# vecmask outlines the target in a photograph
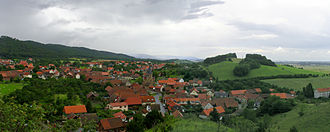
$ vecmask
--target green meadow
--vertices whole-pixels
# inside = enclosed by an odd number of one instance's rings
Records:
[[[330,130],[330,102],[326,102],[328,103],[322,103],[317,105],[315,104],[310,104],[300,103],[292,110],[286,113],[281,114],[273,116],[272,119],[272,124],[271,131],[282,132],[287,132],[294,126],[296,127],[299,132],[326,132]],[[299,114],[301,111],[303,114],[301,117]]]
[[[259,77],[272,76],[281,75],[285,75],[304,74],[323,74],[319,72],[305,70],[291,67],[280,65],[279,65],[276,67],[261,65],[261,67],[257,69],[251,70],[249,74],[248,75],[244,77],[240,77],[234,76],[233,71],[236,65],[237,66],[239,63],[239,61],[229,62],[231,61],[227,61],[223,62],[211,65],[207,67],[208,70],[212,72],[214,76],[218,78],[220,80],[226,80],[241,79]]]
[[[291,88],[297,90],[297,91],[302,90],[302,88],[306,86],[310,83],[312,84],[314,89],[317,88],[326,88],[330,87],[330,77],[317,77],[315,78],[301,78],[283,79],[275,79],[261,80],[263,81],[272,84],[282,87]]]
[[[5,95],[10,94],[10,93],[16,91],[14,90],[19,89],[23,88],[24,84],[22,83],[12,83],[6,84],[0,83],[0,97],[1,97]]]
[[[172,132],[217,132],[218,128],[218,124],[215,122],[208,120],[203,120],[197,117],[188,117],[190,118],[186,118],[176,121],[174,125],[173,123],[173,128]],[[220,130],[222,132],[222,131],[227,132],[233,132],[233,130],[224,126],[221,125]]]

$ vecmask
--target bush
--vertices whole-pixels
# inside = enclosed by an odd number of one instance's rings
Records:
[[[235,67],[233,72],[235,76],[242,77],[248,75],[248,74],[250,70],[248,66],[246,65],[239,65]]]

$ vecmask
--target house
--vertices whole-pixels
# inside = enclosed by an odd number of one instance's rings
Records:
[[[220,92],[215,92],[214,95],[215,98],[225,98],[229,96],[228,93],[222,90],[218,91]]]
[[[173,112],[172,115],[177,118],[182,118],[183,117],[182,113],[178,110],[177,110]]]
[[[121,111],[119,112],[118,112],[112,115],[115,117],[120,118],[121,118],[123,122],[126,121],[126,117],[127,118],[125,114]]]
[[[142,101],[141,98],[135,97],[129,97],[124,101],[126,102],[128,106],[141,105],[142,105]]]
[[[236,102],[235,98],[217,98],[211,101],[211,103],[212,105],[217,106],[222,106],[224,108],[237,108],[239,105],[237,101]]]
[[[281,98],[282,99],[288,99],[296,97],[291,95],[292,94],[284,93],[270,93],[271,96],[277,96]]]
[[[99,120],[98,117],[96,113],[84,113],[86,114],[82,114],[80,115],[81,123],[84,125],[91,121],[95,122],[96,124]]]
[[[86,95],[87,99],[92,99],[92,100],[99,96],[100,95],[95,92],[91,92]]]
[[[198,97],[201,101],[204,101],[211,100],[211,96],[210,96],[206,94],[199,94]]]
[[[184,105],[190,104],[193,105],[200,104],[200,99],[198,98],[174,98],[173,101],[179,104]]]
[[[99,127],[98,131],[99,130],[101,132],[120,132],[125,131],[125,125],[122,121],[122,119],[117,117],[117,118],[115,117],[113,118],[109,118],[100,120]]]
[[[74,119],[78,118],[80,114],[87,113],[87,111],[85,105],[77,105],[75,106],[64,106],[63,112],[65,113],[67,119]]]
[[[200,92],[195,88],[193,88],[190,93],[190,95],[197,96],[198,96],[198,92]]]
[[[232,90],[230,93],[231,96],[243,95],[244,94],[248,91],[246,90]]]
[[[155,104],[155,98],[152,96],[140,96],[140,97],[142,101],[142,105],[151,104]]]
[[[209,109],[214,108],[212,104],[208,102],[202,102],[201,104],[203,109],[206,110],[204,109]]]
[[[104,89],[109,92],[110,91],[113,89],[111,86],[108,86]]]
[[[200,116],[201,118],[205,118],[209,117],[211,112],[215,109],[218,111],[216,112],[220,114],[225,112],[224,108],[220,106],[217,107],[203,110]]]
[[[211,97],[215,96],[214,95],[214,92],[212,90],[208,90],[206,94]]]
[[[318,89],[314,90],[314,98],[321,98],[319,97],[329,98],[330,92],[330,88],[316,88]]]
[[[109,103],[106,108],[112,110],[117,110],[128,111],[128,104],[125,102],[121,102],[117,103]]]

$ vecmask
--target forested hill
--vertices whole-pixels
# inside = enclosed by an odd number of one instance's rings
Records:
[[[5,36],[1,36],[0,41],[0,57],[7,58],[25,58],[29,57],[36,58],[88,58],[109,59],[133,59],[135,58],[124,54],[119,54],[110,52],[94,50],[82,47],[72,47],[56,44],[43,44],[38,42],[30,41],[23,41],[9,37]]]

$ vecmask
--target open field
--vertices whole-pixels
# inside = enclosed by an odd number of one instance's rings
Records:
[[[237,66],[239,62],[237,61],[231,62],[228,61],[219,63],[211,65],[207,68],[207,69],[212,72],[214,76],[218,78],[220,80],[228,80],[239,79],[250,78],[267,76],[284,75],[304,74],[323,74],[319,72],[305,70],[291,67],[286,66],[278,65],[278,67],[266,66],[262,65],[260,68],[252,70],[250,72],[247,76],[243,77],[238,77],[234,76],[233,71],[235,67],[236,66]]]
[[[298,91],[303,89],[302,88],[306,86],[310,83],[312,83],[314,89],[317,88],[325,88],[330,87],[330,77],[319,77],[315,78],[301,78],[283,79],[275,79],[261,80],[263,81],[272,84],[282,87],[283,87],[291,88],[296,90]]]
[[[303,69],[317,72],[321,72],[327,74],[329,74],[330,72],[330,65],[307,65],[305,66],[299,66],[297,67],[302,67]]]
[[[10,83],[8,84],[0,84],[0,97],[2,97],[4,95],[11,94],[9,93],[16,91],[14,90],[23,88],[24,84],[22,83]]]
[[[200,119],[197,117],[190,117],[192,118],[182,119],[176,122],[175,123],[173,127],[173,132],[216,132],[218,129],[218,124],[215,122],[208,120],[204,120]],[[231,132],[233,132],[233,130],[229,128],[222,126],[220,127],[220,131]]]
[[[323,103],[318,105],[318,106],[314,104],[307,104],[299,103],[294,109],[289,112],[277,115],[273,117],[272,118],[272,124],[271,131],[282,132],[287,132],[289,131],[291,127],[295,126],[298,130],[300,132],[325,132],[330,130],[330,104],[328,101],[327,103]],[[299,111],[303,111],[304,115],[303,116],[299,116]]]

